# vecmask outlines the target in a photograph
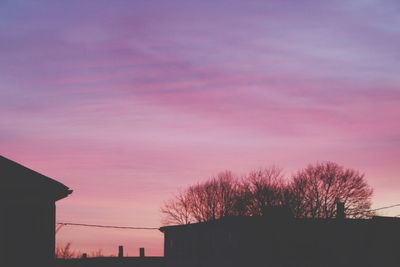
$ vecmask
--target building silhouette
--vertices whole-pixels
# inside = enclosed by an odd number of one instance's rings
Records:
[[[164,267],[164,257],[94,257],[92,258],[66,259],[57,259],[57,267]]]
[[[370,219],[345,219],[344,215],[339,213],[336,219],[295,219],[286,212],[274,210],[261,217],[228,217],[213,221],[185,225],[167,226],[159,229],[165,234],[164,245],[164,251],[166,267],[241,267],[245,266],[254,267],[337,267],[400,266],[398,255],[400,244],[400,218],[374,217]]]
[[[54,262],[55,240],[55,221],[56,209],[55,202],[68,196],[72,192],[69,188],[62,184],[4,157],[0,156],[0,211],[1,215],[0,224],[0,266],[9,267],[40,266],[53,266]]]

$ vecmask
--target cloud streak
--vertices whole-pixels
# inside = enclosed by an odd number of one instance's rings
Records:
[[[287,168],[288,175],[295,170],[317,160],[332,160],[365,171],[371,183],[376,189],[376,205],[392,200],[398,181],[400,96],[398,69],[400,69],[398,2],[388,1],[337,1],[328,4],[317,1],[254,1],[247,3],[240,1],[112,1],[54,3],[50,1],[2,1],[0,6],[0,145],[2,153],[64,182],[75,190],[74,196],[59,205],[59,219],[91,223],[159,225],[159,206],[179,188],[208,177],[220,170],[231,169],[239,173],[274,163]],[[65,229],[59,237],[60,242],[72,241],[82,250],[102,248],[108,253],[116,249],[111,237],[117,233],[91,232],[96,238],[87,242],[88,235],[76,229]],[[149,254],[162,254],[161,235],[137,233],[133,235],[149,246]],[[138,244],[127,238],[126,242],[133,246]]]

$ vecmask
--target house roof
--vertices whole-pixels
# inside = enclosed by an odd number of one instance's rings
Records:
[[[328,224],[332,225],[337,223],[342,224],[344,223],[348,225],[353,224],[367,224],[371,223],[380,224],[395,224],[400,226],[400,218],[394,217],[375,216],[371,218],[367,219],[326,219],[320,218],[316,219],[310,218],[291,218],[293,219],[268,218],[261,216],[239,216],[235,217],[227,217],[211,221],[190,224],[176,225],[170,225],[161,227],[159,230],[164,233],[169,231],[194,229],[214,227],[237,227],[238,229],[249,228],[260,226],[264,227],[266,223],[271,223],[280,224],[286,222],[291,222],[298,225],[303,224],[324,224]]]
[[[73,192],[65,185],[55,180],[43,175],[24,166],[0,155],[0,191],[2,195],[10,196],[21,195],[29,196],[36,195],[42,197],[49,198],[55,201],[66,197]]]

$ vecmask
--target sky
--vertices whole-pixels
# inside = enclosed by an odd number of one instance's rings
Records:
[[[75,193],[57,203],[57,221],[81,223],[157,227],[161,226],[160,206],[181,189],[227,169],[241,176],[252,169],[274,165],[281,167],[289,178],[296,170],[318,161],[332,161],[361,171],[374,189],[373,208],[399,203],[400,176],[400,4],[397,0],[277,1],[155,1],[151,0],[45,1],[1,0],[0,5],[0,154],[32,168],[69,186]],[[138,255],[139,247],[146,247],[146,255],[163,255],[163,235],[157,231],[127,231],[66,226],[57,233],[57,244],[63,245],[70,241],[74,249],[87,253],[101,249],[105,255],[116,254],[118,245],[124,245],[126,255]],[[400,209],[382,210],[381,215],[399,215]]]

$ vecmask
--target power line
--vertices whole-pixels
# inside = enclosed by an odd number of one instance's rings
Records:
[[[57,225],[68,226],[79,226],[86,227],[105,228],[117,229],[136,230],[159,230],[159,228],[153,227],[143,227],[125,226],[106,225],[94,224],[87,224],[79,223],[61,222],[57,222]]]
[[[58,227],[57,228],[57,232],[64,226],[80,226],[85,227],[104,228],[115,229],[136,230],[159,230],[159,228],[155,227],[147,227],[127,226],[106,225],[96,224],[87,224],[81,223],[61,222],[57,222]],[[370,212],[387,209],[400,206],[400,202],[399,204],[396,204],[368,210],[368,212]],[[396,217],[400,217],[400,213],[399,215],[393,216]]]
[[[389,206],[386,206],[378,208],[366,210],[362,212],[356,212],[350,213],[346,213],[346,215],[358,215],[363,213],[368,215],[369,212],[373,212],[377,211],[391,208],[398,207],[400,206],[400,203],[392,205]],[[393,216],[394,217],[400,217],[400,213],[399,215]],[[371,216],[373,215],[369,214],[371,218]]]
[[[391,205],[392,206],[387,206],[379,208],[368,210],[371,211],[376,211],[386,209],[400,206],[400,202],[399,204]]]

